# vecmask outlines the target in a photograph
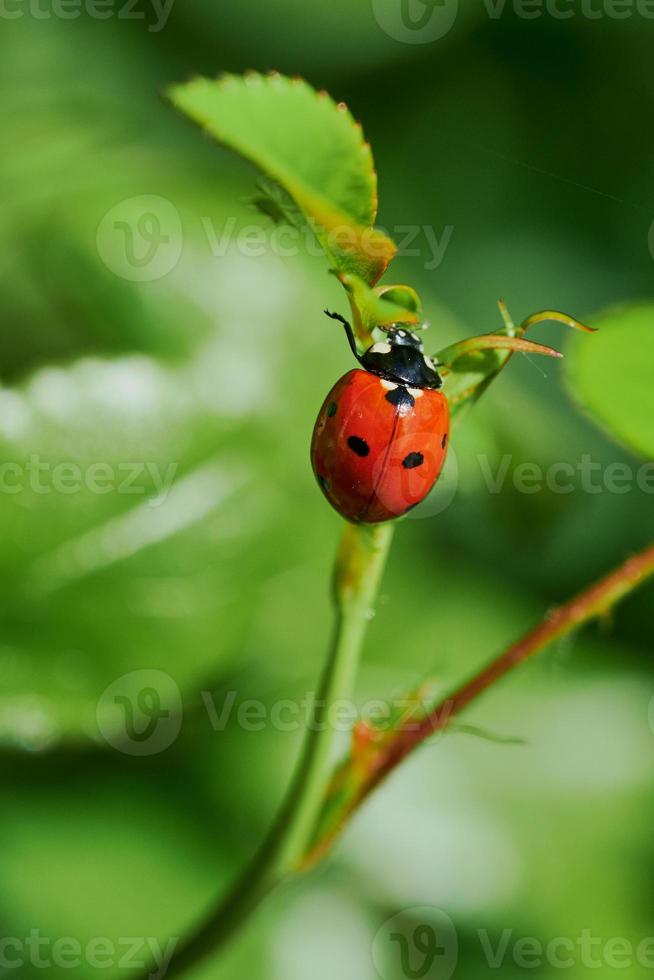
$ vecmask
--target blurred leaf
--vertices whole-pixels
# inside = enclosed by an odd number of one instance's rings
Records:
[[[395,252],[395,245],[383,233],[372,228],[377,212],[377,181],[370,148],[363,138],[360,126],[356,123],[344,104],[337,104],[324,92],[318,93],[300,78],[291,79],[275,73],[267,76],[251,73],[242,77],[227,75],[217,80],[198,78],[169,90],[171,101],[218,140],[250,161],[287,191],[301,209],[335,269],[356,274],[372,283],[380,277]],[[270,214],[270,196],[268,192],[265,207]]]
[[[51,368],[37,373],[23,389],[0,389],[0,450],[3,461],[0,490],[0,520],[3,635],[0,647],[0,743],[35,750],[98,736],[98,699],[110,683],[134,670],[162,671],[171,678],[170,694],[185,701],[205,679],[220,675],[238,651],[249,626],[258,583],[271,567],[262,546],[254,562],[244,544],[256,535],[268,505],[249,487],[252,471],[238,423],[226,424],[223,406],[208,404],[198,363],[192,362],[183,370],[164,369],[144,356],[110,361],[80,361],[67,370]],[[220,353],[204,351],[201,357],[215,385]],[[228,563],[215,563],[215,547],[230,557]],[[254,433],[247,444],[258,455]],[[270,466],[270,486],[276,479]]]
[[[164,949],[170,938],[179,935],[179,928],[200,914],[219,883],[229,877],[240,849],[237,836],[216,835],[196,792],[176,798],[163,771],[153,765],[135,772],[124,759],[65,756],[66,762],[55,769],[51,760],[35,758],[5,767],[4,780],[8,791],[0,820],[5,849],[3,856],[4,884],[0,908],[4,928],[11,928],[11,935],[26,936],[35,928],[52,943],[60,936],[73,936],[83,946],[99,935],[127,951],[121,936],[159,937]],[[51,956],[47,969],[26,962],[21,977],[94,977],[98,971],[81,956],[77,964]],[[146,959],[148,944],[142,940],[134,943],[135,959]],[[184,769],[168,761],[177,778],[185,779]],[[125,968],[118,975],[134,975]]]
[[[649,459],[654,455],[654,304],[640,304],[610,309],[594,319],[601,331],[591,344],[574,344],[567,366],[569,386],[573,395],[590,413],[595,421],[615,439]]]

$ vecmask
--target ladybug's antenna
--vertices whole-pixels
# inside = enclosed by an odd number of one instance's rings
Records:
[[[358,352],[354,335],[353,330],[349,322],[340,314],[331,312],[325,309],[324,312],[330,318],[338,321],[343,324],[350,347],[356,359],[360,362],[361,360],[361,356]]]

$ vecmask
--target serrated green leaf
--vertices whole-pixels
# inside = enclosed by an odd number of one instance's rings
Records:
[[[369,283],[377,282],[395,252],[395,245],[387,236],[373,228],[377,209],[377,182],[370,148],[357,124],[344,104],[337,104],[325,93],[318,93],[302,79],[292,79],[275,73],[267,76],[252,73],[242,77],[227,75],[215,80],[200,78],[172,87],[168,94],[174,105],[189,116],[215,138],[250,161],[285,190],[301,209],[335,269],[356,274]]]
[[[84,359],[65,369],[45,368],[20,388],[0,388],[0,452],[4,461],[0,529],[3,542],[0,577],[4,623],[0,655],[0,746],[35,750],[97,737],[97,710],[103,689],[136,666],[169,673],[185,697],[193,696],[199,678],[231,657],[230,641],[210,653],[208,639],[216,630],[216,618],[209,611],[220,589],[227,609],[233,601],[216,581],[208,587],[212,597],[203,602],[200,573],[192,589],[193,626],[182,610],[164,617],[161,610],[172,609],[165,569],[182,560],[186,548],[198,551],[198,540],[243,488],[244,458],[233,464],[215,459],[224,424],[218,414],[207,413],[190,392],[183,373],[160,368],[155,361],[141,357],[102,361]],[[167,473],[167,488],[158,498],[152,475]],[[199,650],[198,657],[178,658],[178,648]],[[151,468],[136,462],[146,451]],[[104,486],[93,477],[104,475]]]
[[[639,304],[608,310],[593,320],[599,328],[599,334],[588,344],[579,343],[574,345],[567,362],[568,383],[573,396],[613,438],[645,457],[653,458],[654,451],[654,304]]]

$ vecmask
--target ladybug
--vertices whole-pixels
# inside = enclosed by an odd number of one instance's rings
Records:
[[[444,464],[449,436],[449,405],[441,389],[442,381],[431,359],[424,354],[422,343],[416,334],[399,326],[388,327],[386,341],[374,343],[362,356],[358,353],[351,326],[342,316],[324,311],[344,325],[351,350],[363,369],[350,370],[332,388],[318,413],[311,444],[312,467],[318,483],[329,502],[343,517],[354,523],[374,524],[401,516],[421,502],[435,484]]]

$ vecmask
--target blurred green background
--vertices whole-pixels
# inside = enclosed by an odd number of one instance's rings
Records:
[[[13,0],[0,14],[2,331],[0,337],[0,451],[3,464],[0,500],[0,736],[3,779],[0,813],[0,936],[19,938],[25,964],[11,976],[108,976],[112,970],[89,964],[38,967],[24,943],[33,930],[53,941],[179,936],[223,888],[261,839],[288,781],[302,732],[240,723],[236,708],[249,698],[269,707],[313,690],[331,623],[327,585],[341,523],[315,488],[307,457],[311,427],[325,392],[352,363],[343,336],[320,312],[326,306],[346,312],[345,297],[320,256],[277,253],[267,222],[250,207],[254,171],[204,139],[161,100],[162,88],[196,73],[276,68],[345,99],[372,142],[380,179],[380,224],[402,239],[401,226],[426,226],[446,246],[437,263],[423,231],[388,276],[419,288],[429,318],[431,349],[500,324],[495,302],[502,295],[517,319],[546,306],[589,319],[605,305],[651,295],[654,261],[648,243],[652,206],[654,77],[651,70],[652,22],[641,15],[591,17],[576,5],[570,19],[462,3],[442,37],[402,37],[394,3],[176,0],[166,13],[145,3],[88,8]],[[451,917],[458,942],[457,979],[497,975],[484,952],[480,930],[495,948],[510,929],[500,975],[524,975],[512,952],[520,937],[573,941],[574,966],[535,965],[531,976],[613,975],[616,957],[603,945],[618,936],[635,946],[654,933],[653,736],[647,713],[654,688],[652,586],[625,601],[610,622],[558,645],[499,685],[464,720],[525,744],[503,744],[456,731],[421,751],[370,801],[323,867],[267,902],[222,959],[192,974],[208,980],[400,980],[408,976],[383,924],[400,913],[410,932],[432,906]],[[603,435],[572,403],[560,364],[518,357],[456,431],[445,490],[401,524],[366,647],[357,700],[403,693],[428,674],[452,685],[538,620],[546,611],[652,537],[652,495],[637,487],[610,493],[601,481],[606,465],[643,463]],[[121,741],[110,693],[136,698],[144,679],[169,715],[160,743]],[[579,463],[585,453],[598,465],[599,492],[587,492],[575,476],[571,493],[517,491],[512,476],[518,464]],[[502,492],[490,493],[484,473],[495,471],[510,456]],[[161,266],[128,260],[159,244],[167,234]],[[539,328],[538,339],[566,348],[568,335],[556,326]],[[602,941],[585,964],[577,941],[585,929]],[[236,703],[222,730],[207,705],[220,712],[227,697]],[[252,226],[267,229],[263,248],[241,237]],[[104,464],[104,493],[86,478],[95,464]],[[652,975],[633,955],[621,976]],[[423,977],[450,977],[438,958]],[[172,487],[157,495],[155,478],[172,473]]]

